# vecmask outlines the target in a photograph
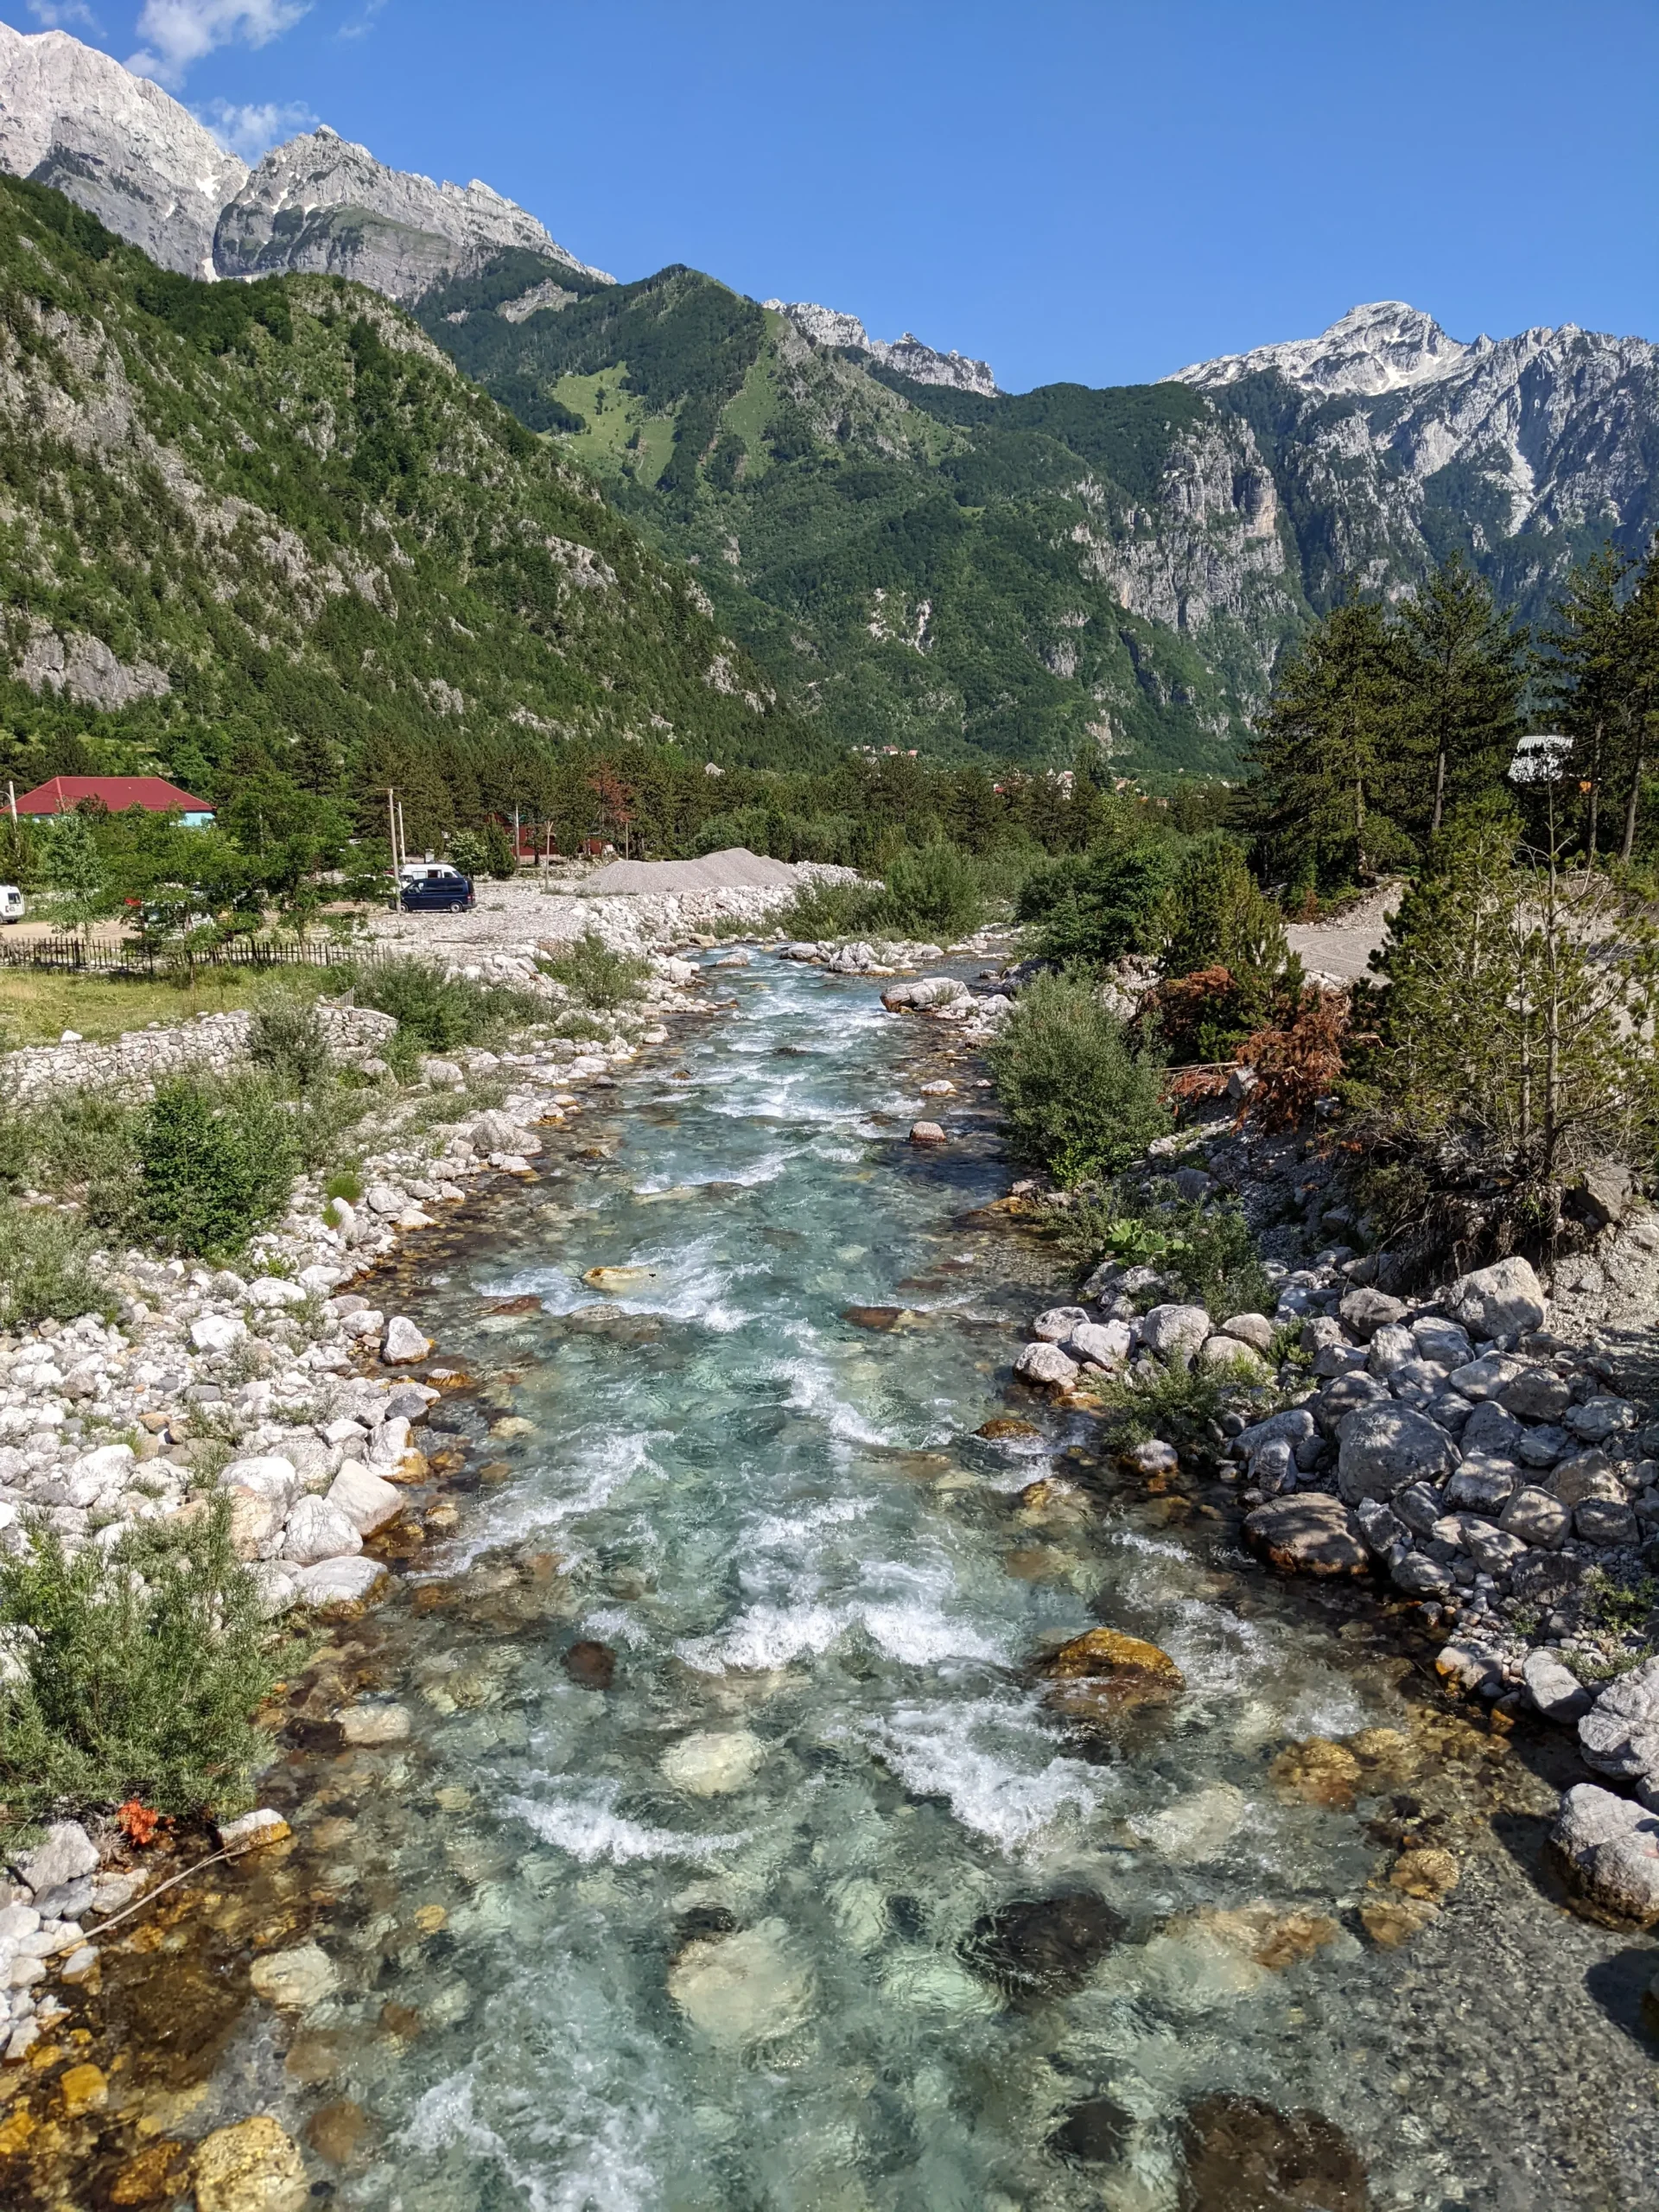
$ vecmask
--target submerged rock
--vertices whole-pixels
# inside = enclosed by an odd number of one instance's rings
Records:
[[[283,2009],[307,2010],[334,1993],[338,1985],[338,1973],[333,1962],[317,1944],[307,1943],[264,1956],[255,1961],[249,1978],[255,1992],[267,2001]]]
[[[669,1967],[668,1993],[694,2024],[715,2041],[730,2044],[773,2040],[799,2026],[806,2018],[814,1994],[810,1974],[790,1953],[785,1923],[773,1919],[750,1929],[690,1942]]]
[[[1068,1993],[1081,1986],[1095,1967],[1123,1936],[1128,1923],[1094,1891],[1065,1891],[1046,1898],[1014,1901],[982,1917],[961,1943],[961,1956],[969,1967],[1016,1998],[1033,1999]]]
[[[1269,1778],[1276,1792],[1282,1797],[1339,1810],[1351,1809],[1363,1774],[1360,1761],[1351,1750],[1330,1739],[1315,1736],[1287,1746],[1275,1756],[1269,1767]]]
[[[1368,2212],[1371,2202],[1365,2167],[1352,2143],[1331,2122],[1310,2109],[1282,2113],[1259,2100],[1217,2094],[1199,2100],[1187,2108],[1179,2128],[1182,2159],[1179,2201],[1182,2212]]]
[[[583,1639],[573,1643],[563,1655],[563,1664],[570,1679],[583,1687],[603,1691],[612,1688],[615,1671],[615,1654],[610,1647],[595,1640]]]
[[[270,2114],[260,2114],[209,2133],[197,2147],[192,2164],[198,2212],[299,2212],[309,2196],[309,2186],[298,2148]]]
[[[1048,2139],[1048,2147],[1056,2157],[1071,2164],[1108,2164],[1121,2158],[1133,2129],[1132,2117],[1109,2096],[1100,2096],[1082,2101],[1071,2107]]]
[[[697,1732],[669,1748],[660,1761],[660,1770],[670,1783],[690,1795],[705,1797],[740,1789],[751,1780],[765,1759],[766,1748],[762,1740],[746,1729]]]

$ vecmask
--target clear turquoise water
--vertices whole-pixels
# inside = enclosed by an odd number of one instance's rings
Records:
[[[1009,1232],[961,1219],[1007,1186],[965,1064],[954,1068],[960,1141],[939,1154],[902,1143],[944,1033],[882,1015],[871,987],[766,963],[737,982],[738,1007],[626,1079],[613,1115],[597,1098],[579,1141],[609,1158],[563,1157],[416,1311],[523,1432],[485,1444],[512,1471],[470,1499],[441,1566],[512,1597],[537,1553],[561,1558],[540,1608],[436,1610],[389,1638],[385,1694],[410,1707],[411,1739],[313,1778],[301,1828],[350,1810],[334,1905],[314,1933],[341,1968],[341,1989],[302,2024],[334,2038],[335,2077],[312,2091],[281,2075],[271,2029],[252,2019],[219,2079],[227,2097],[262,2081],[296,2129],[324,2099],[350,2096],[371,2116],[370,2150],[336,2182],[340,2202],[409,2212],[725,2212],[1173,2205],[1176,2119],[1189,2099],[1219,2087],[1326,2113],[1363,2146],[1379,2204],[1491,2203],[1467,2152],[1405,2133],[1389,1992],[1398,1966],[1344,1931],[1306,1963],[1269,1973],[1185,1917],[1259,1903],[1341,1915],[1381,1862],[1361,1816],[1280,1801],[1265,1770],[1286,1738],[1400,1721],[1384,1674],[1139,1497],[1041,1524],[1016,1494],[1076,1440],[1052,1430],[1016,1449],[974,1438],[1002,1400],[1019,1320],[1051,1299]],[[1045,1705],[1028,1669],[1033,1652],[1101,1620],[1157,1640],[1185,1672],[1185,1700],[1113,1744],[1080,1736]],[[1010,1902],[1084,1889],[1123,1915],[1125,1937],[1077,1989],[1014,2004],[958,1953],[976,1920]],[[1067,2164],[1048,2145],[1069,2107],[1104,2094],[1133,2123],[1114,2162]],[[580,1637],[615,1653],[608,1690],[573,1680],[564,1653]],[[1414,2060],[1454,2103],[1461,2044],[1451,2035]],[[884,1334],[843,1319],[849,1303],[907,1307],[917,1318]],[[651,1271],[614,1293],[582,1283],[595,1265]],[[711,1758],[732,1786],[709,1795],[686,1786]],[[388,2036],[387,2003],[419,2012],[419,2033]],[[492,1316],[486,1300],[534,1294],[538,1311]],[[448,1914],[437,1936],[413,1922],[422,1904]]]

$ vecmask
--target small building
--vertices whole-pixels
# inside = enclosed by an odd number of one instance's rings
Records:
[[[90,800],[114,815],[136,808],[151,814],[179,814],[183,827],[210,827],[216,818],[211,804],[161,778],[150,776],[122,777],[56,776],[14,800],[16,816],[48,820],[73,813]]]

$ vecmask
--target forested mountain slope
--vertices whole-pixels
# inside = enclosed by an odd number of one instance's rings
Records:
[[[535,307],[524,257],[505,257],[475,278],[430,292],[416,309],[423,326],[464,368],[594,467],[620,508],[672,550],[696,559],[722,619],[836,741],[1061,762],[1096,747],[1127,766],[1221,770],[1231,766],[1244,712],[1264,698],[1278,650],[1308,615],[1294,551],[1251,427],[1179,385],[1097,391],[1071,385],[1003,397],[918,384],[806,335],[793,321],[683,267],[619,287],[561,283],[562,297]]]
[[[10,732],[7,772],[27,774],[45,743],[73,732],[117,741],[101,765],[158,766],[190,785],[245,743],[304,756],[312,779],[348,769],[355,789],[396,782],[437,823],[509,797],[516,761],[573,736],[610,741],[673,738],[701,758],[798,760],[810,736],[791,725],[765,682],[713,622],[695,575],[662,563],[601,498],[588,474],[467,383],[398,308],[342,279],[302,276],[212,286],[160,270],[52,191],[0,177],[0,723]]]

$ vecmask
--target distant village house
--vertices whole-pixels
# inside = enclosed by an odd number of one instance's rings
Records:
[[[55,776],[28,793],[15,798],[16,816],[48,820],[73,813],[89,801],[100,804],[111,815],[137,808],[149,813],[179,815],[183,827],[211,827],[215,811],[209,804],[159,777]]]

